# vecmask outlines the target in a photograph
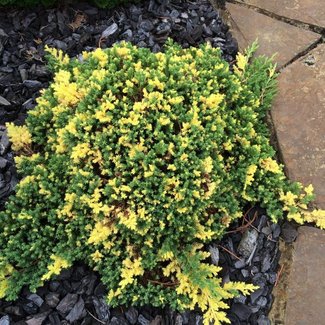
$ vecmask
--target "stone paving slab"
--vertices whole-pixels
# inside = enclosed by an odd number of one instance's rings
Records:
[[[259,8],[264,9],[272,13],[274,13],[280,16],[285,17],[296,20],[306,23],[321,27],[325,27],[325,4],[324,0],[285,0],[281,1],[277,0],[240,0],[247,4],[253,5]]]
[[[276,20],[252,10],[236,4],[227,3],[227,9],[231,16],[232,34],[237,40],[242,51],[245,48],[258,38],[259,44],[259,48],[256,54],[263,54],[270,56],[277,52],[275,60],[280,67],[288,63],[295,56],[308,48],[312,44],[319,40],[321,36],[313,32],[301,29],[283,22]]]
[[[321,44],[307,55],[285,68],[281,73],[278,79],[278,94],[273,105],[271,112],[279,145],[284,161],[287,170],[287,174],[290,179],[299,181],[306,185],[313,183],[316,195],[316,204],[321,208],[325,209],[325,95],[325,44]]]
[[[284,325],[320,325],[325,324],[325,301],[324,297],[325,287],[325,279],[324,275],[325,265],[325,231],[315,228],[303,226],[298,229],[298,238],[294,244],[293,259],[289,280],[287,294],[287,303],[285,320]]]

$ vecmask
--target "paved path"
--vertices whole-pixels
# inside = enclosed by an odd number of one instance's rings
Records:
[[[286,167],[286,172],[290,179],[299,181],[306,185],[313,183],[317,197],[316,206],[325,209],[325,42],[325,0],[233,0],[226,5],[233,35],[238,41],[240,49],[244,49],[257,38],[260,46],[257,54],[271,55],[277,53],[275,58],[280,72],[279,81],[279,90],[271,111],[272,120],[281,156]],[[281,279],[286,279],[279,298],[282,302],[275,304],[270,316],[272,324],[283,325],[325,325],[325,279],[324,275],[325,265],[325,232],[316,228],[303,226],[299,228],[297,241],[293,244],[288,257],[284,251],[283,256],[287,256],[282,262],[282,272],[286,274]],[[280,305],[284,307],[284,311],[280,310]],[[219,0],[210,0],[214,2]]]

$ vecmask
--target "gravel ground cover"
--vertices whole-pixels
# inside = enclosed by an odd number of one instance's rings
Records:
[[[47,70],[44,55],[44,45],[62,49],[71,56],[76,56],[85,50],[91,50],[99,46],[105,48],[120,40],[126,40],[141,47],[148,47],[156,52],[161,51],[167,38],[171,37],[184,47],[195,46],[208,40],[213,46],[222,48],[224,58],[229,62],[234,62],[238,48],[227,27],[221,20],[218,14],[207,1],[180,1],[150,0],[137,5],[131,5],[117,8],[113,10],[101,10],[85,3],[53,9],[38,8],[30,10],[3,10],[0,14],[0,203],[2,207],[9,194],[13,192],[18,180],[13,163],[13,156],[5,130],[4,124],[10,120],[23,125],[28,110],[33,108],[40,89],[48,86],[52,76]],[[100,284],[98,275],[81,264],[66,271],[33,294],[24,289],[17,301],[11,302],[0,301],[0,325],[17,324],[21,325],[62,324],[153,324],[201,324],[202,318],[199,313],[191,312],[180,313],[148,307],[138,308],[111,308],[104,302],[105,288]],[[209,246],[213,262],[223,267],[222,275],[225,281],[234,280],[251,282],[261,287],[249,297],[239,297],[230,302],[231,307],[228,314],[232,324],[270,324],[267,315],[272,303],[271,290],[278,279],[277,274],[279,254],[278,243],[281,227],[270,223],[262,210],[250,209],[241,223],[236,224],[225,238],[219,243],[214,243]]]

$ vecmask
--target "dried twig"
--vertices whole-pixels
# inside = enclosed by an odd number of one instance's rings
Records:
[[[149,280],[148,278],[148,282],[155,284],[157,284],[168,287],[175,286],[176,286],[180,283],[176,282],[161,282],[153,280]]]
[[[241,261],[242,259],[240,258],[233,252],[221,245],[216,245],[221,248],[231,255],[235,258]]]
[[[282,263],[280,270],[277,272],[276,280],[274,286],[275,287],[277,286],[281,276],[284,266]]]
[[[102,324],[106,324],[106,322],[104,322],[95,317],[88,309],[86,309],[87,313],[91,315],[90,316],[94,318],[94,319]]]
[[[253,217],[252,220],[247,220],[246,215],[250,212],[252,208],[250,208],[245,214],[243,217],[243,219],[242,226],[239,227],[233,230],[226,232],[226,234],[233,233],[246,230],[247,228],[251,226],[252,227],[258,231],[252,224],[256,220],[257,216],[257,212],[255,212]],[[245,222],[245,221],[247,221],[246,225]]]

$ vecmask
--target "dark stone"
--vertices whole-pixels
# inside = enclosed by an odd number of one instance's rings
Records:
[[[203,317],[200,315],[196,315],[195,320],[195,325],[202,325],[203,323]]]
[[[272,224],[271,226],[273,237],[273,239],[275,239],[279,238],[281,232],[281,228],[279,224]]]
[[[110,316],[110,312],[109,307],[104,298],[99,297],[99,298],[94,296],[92,299],[94,307],[96,312],[97,318],[101,321],[107,322],[108,321]],[[128,320],[130,321],[128,318],[128,313],[126,312],[125,314]]]
[[[242,268],[241,273],[245,279],[246,278],[249,276],[250,272],[248,270],[244,269],[243,270]]]
[[[33,301],[27,300],[22,305],[23,310],[29,315],[32,315],[37,313],[38,311],[38,307]]]
[[[252,304],[255,304],[256,300],[263,294],[264,290],[264,288],[260,288],[256,290],[252,293],[251,292],[250,299]]]
[[[203,32],[204,32],[206,36],[212,36],[213,34],[213,33],[210,27],[209,27],[204,24],[203,27]]]
[[[56,279],[61,281],[68,280],[69,280],[72,274],[72,269],[70,268],[68,269],[63,269],[60,274],[56,277]]]
[[[190,319],[190,313],[192,313],[188,310],[182,313],[181,314],[183,321],[184,324],[188,324]]]
[[[11,73],[15,70],[14,69],[10,67],[9,67],[4,66],[0,67],[0,72],[9,73]]]
[[[31,13],[24,17],[22,21],[22,26],[23,24],[24,29],[27,29],[33,21],[37,18],[37,14],[35,13]]]
[[[48,78],[50,76],[49,73],[49,72],[46,66],[44,66],[33,64],[29,71],[30,75],[31,73],[34,77],[39,78]]]
[[[235,56],[238,51],[238,44],[236,39],[233,38],[232,37],[230,42],[225,44],[225,48],[229,54],[233,56],[234,54]]]
[[[254,275],[252,281],[253,279],[253,283],[259,286],[259,287],[264,289],[265,286],[267,282],[266,276],[262,273],[258,273]]]
[[[49,283],[49,287],[51,291],[56,292],[60,286],[60,282],[56,281],[52,281]]]
[[[87,275],[88,271],[84,266],[77,266],[73,272],[71,279],[75,281],[80,281],[83,277]]]
[[[5,188],[7,184],[5,178],[3,174],[0,174],[0,189],[1,189]]]
[[[123,40],[130,41],[132,39],[133,35],[133,33],[131,29],[127,29],[122,35],[121,33],[121,37]]]
[[[34,99],[32,98],[31,98],[27,100],[22,104],[22,107],[26,110],[28,110],[35,107]]]
[[[257,325],[271,325],[271,323],[269,319],[268,320],[267,316],[264,315],[260,315],[257,321]]]
[[[240,320],[236,315],[232,313],[228,313],[227,316],[229,320],[231,325],[241,325],[241,321]],[[244,324],[246,324],[245,322]]]
[[[8,132],[4,132],[1,137],[0,144],[0,154],[3,155],[8,149],[10,145],[9,139],[7,133]]]
[[[245,304],[246,303],[247,297],[242,295],[241,293],[240,295],[234,298],[234,302],[239,303]]]
[[[113,317],[109,323],[109,325],[129,325],[127,321],[124,318],[120,317]]]
[[[96,287],[94,291],[94,295],[99,296],[104,296],[107,292],[107,290],[103,283],[100,282]]]
[[[50,312],[51,311],[45,311],[47,312],[40,313],[27,320],[26,321],[27,325],[42,325],[44,321],[47,317]]]
[[[55,308],[58,304],[60,300],[60,296],[59,293],[51,292],[49,293],[45,296],[45,300],[48,306],[52,307],[50,308]]]
[[[59,28],[60,32],[64,35],[69,31],[68,26],[68,17],[66,17],[66,12],[62,12],[58,11],[56,15],[57,15],[57,21]]]
[[[265,227],[269,225],[268,224],[269,219],[266,215],[262,214],[264,215],[261,215],[258,223],[258,229],[260,230]]]
[[[8,161],[2,157],[0,157],[0,170],[1,170],[5,169],[8,163]]]
[[[217,246],[213,245],[209,245],[209,250],[212,264],[217,265],[218,265],[219,261],[219,248],[218,250]]]
[[[97,277],[93,274],[91,274],[86,276],[81,280],[81,284],[77,292],[79,294],[85,294],[90,295],[94,293],[95,285],[96,287]]]
[[[262,231],[262,233],[266,235],[267,236],[268,236],[272,233],[272,229],[270,227],[266,226],[267,227],[263,227],[261,231]]]
[[[39,307],[41,307],[41,305],[42,305],[44,301],[39,295],[35,294],[29,294],[31,295],[27,296],[27,299],[33,302]]]
[[[28,79],[28,73],[26,69],[19,69],[19,74],[20,72],[21,79],[23,82]]]
[[[106,38],[114,34],[118,31],[118,25],[115,23],[112,24],[105,29],[101,34],[101,38]]]
[[[296,227],[291,223],[289,222],[285,222],[282,227],[281,236],[286,243],[292,243],[296,238],[298,234]]]
[[[175,9],[173,9],[170,14],[170,17],[176,19],[174,18],[178,18],[180,15],[179,11]]]
[[[183,319],[181,315],[179,314],[177,315],[176,316],[175,321],[175,325],[183,325]]]
[[[237,260],[234,264],[234,266],[236,269],[240,269],[244,267],[245,265],[245,261],[243,259],[239,259],[241,260]]]
[[[255,304],[260,307],[263,308],[267,305],[268,302],[266,297],[262,296],[260,297],[256,300]]]
[[[39,35],[41,37],[48,35],[54,34],[55,31],[57,26],[54,22],[52,22],[50,23],[45,26],[41,28]]]
[[[249,306],[245,305],[241,303],[234,303],[233,305],[232,303],[231,310],[232,312],[237,315],[238,318],[242,321],[247,321],[250,316],[252,313],[252,312]]]
[[[71,323],[73,323],[81,318],[86,316],[86,313],[84,301],[81,296],[78,301],[69,313],[65,318],[65,319]]]
[[[10,320],[8,315],[6,315],[0,318],[0,325],[10,325]]]
[[[141,325],[149,325],[150,323],[151,322],[147,319],[141,314],[138,316],[138,323]]]
[[[277,274],[278,273],[272,272],[268,274],[268,279],[269,283],[274,284],[275,284],[277,278]]]
[[[72,281],[74,282],[71,282],[70,287],[72,288],[72,292],[74,292],[78,291],[78,290],[80,287],[80,282],[76,281]]]
[[[49,315],[49,320],[51,325],[60,325],[61,323],[60,318],[57,312],[54,312]]]
[[[24,320],[20,320],[22,321],[19,321],[13,324],[16,325],[27,325],[27,324]]]
[[[159,24],[155,29],[155,33],[158,35],[167,34],[165,33],[170,33],[171,29],[171,24],[167,22],[163,22]]]
[[[87,15],[91,16],[99,14],[98,13],[98,9],[94,7],[86,9],[84,11]]]
[[[254,229],[252,228],[248,228],[245,232],[239,244],[238,248],[238,252],[243,256],[246,258],[247,258],[250,256],[254,249],[255,248],[258,236],[258,232]]]
[[[216,20],[213,20],[211,24],[210,23],[209,27],[213,33],[217,34],[215,35],[220,35],[221,31],[221,25],[219,24],[218,23]]]
[[[163,319],[161,315],[157,315],[150,323],[150,325],[164,325],[164,323]],[[170,321],[169,324],[172,324]]]
[[[57,307],[56,308],[60,313],[64,315],[70,312],[71,310],[77,302],[78,300],[78,295],[76,294],[72,294],[68,293],[61,301]]]
[[[40,81],[34,80],[24,80],[22,84],[28,88],[33,89],[38,89],[42,87],[42,83]]]
[[[136,324],[138,317],[138,312],[136,308],[132,307],[128,309],[125,314],[126,319],[128,320],[131,325]]]
[[[4,98],[5,97],[0,96],[0,105],[6,106],[10,106],[11,104],[9,101]]]
[[[3,53],[4,49],[8,39],[8,36],[3,29],[0,28],[0,58]]]
[[[63,288],[64,288],[66,292],[71,292],[73,291],[72,286],[70,281],[66,280],[64,280],[63,283]]]
[[[53,41],[53,46],[64,51],[64,52],[66,51],[68,47],[66,42],[59,40],[58,41],[57,39]]]
[[[149,20],[145,20],[143,21],[139,24],[139,28],[146,32],[150,32],[151,31],[154,29],[154,24]]]
[[[7,314],[8,314],[20,317],[24,316],[24,314],[25,314],[23,309],[20,303],[19,305],[13,306],[9,306],[4,308],[4,312]]]
[[[265,255],[262,261],[262,264],[261,271],[265,273],[266,272],[270,269],[271,265],[271,257],[268,253],[267,255]]]

